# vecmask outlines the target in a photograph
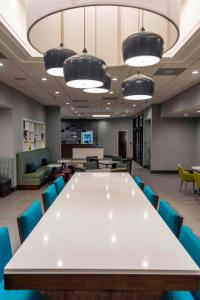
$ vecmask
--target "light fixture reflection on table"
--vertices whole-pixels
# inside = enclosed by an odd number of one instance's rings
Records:
[[[147,260],[144,260],[142,263],[142,267],[144,268],[148,268],[149,266],[149,264]]]
[[[74,190],[74,185],[72,183],[71,189]]]
[[[48,242],[49,238],[48,235],[44,235],[43,237],[43,241],[46,242]]]
[[[135,190],[132,190],[132,196],[135,196]]]
[[[60,217],[60,212],[57,212],[56,214],[56,218],[59,219]]]
[[[110,193],[106,193],[108,194],[106,195],[107,199],[110,199]]]
[[[106,187],[106,191],[110,190],[109,189],[109,185],[107,183]]]
[[[67,199],[71,198],[70,197],[70,194],[68,192],[67,194]]]
[[[115,244],[117,240],[116,236],[115,235],[114,233],[111,238],[112,243]]]
[[[113,216],[112,212],[109,212],[108,216],[110,220],[114,217]]]
[[[57,266],[58,268],[62,268],[63,266],[63,261],[62,260],[58,260],[57,262]]]
[[[146,211],[144,214],[144,219],[148,219],[148,213]]]

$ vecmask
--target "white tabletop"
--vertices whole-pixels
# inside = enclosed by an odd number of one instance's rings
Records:
[[[58,168],[63,166],[59,163],[51,163],[53,164],[48,164],[47,167],[52,168]]]
[[[196,171],[200,172],[200,166],[192,166],[191,169]]]
[[[128,173],[76,173],[69,182],[53,204],[30,235],[25,241],[5,268],[5,274],[16,274],[49,273],[54,274],[63,273],[72,274],[70,273],[121,274],[190,274],[195,275],[200,274],[198,266],[193,261],[150,203]]]
[[[61,159],[56,162],[63,164],[61,163],[67,164],[71,163],[71,160],[67,159]]]

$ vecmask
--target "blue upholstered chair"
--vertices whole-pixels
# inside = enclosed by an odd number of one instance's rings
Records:
[[[42,295],[38,292],[37,291],[19,290],[5,290],[4,287],[4,268],[12,257],[12,252],[9,234],[7,227],[0,227],[0,299],[5,300],[41,300],[43,299]]]
[[[180,241],[183,246],[193,259],[200,268],[200,238],[197,236],[195,234],[188,226],[184,225],[185,226],[182,226],[179,238]],[[171,292],[166,292],[164,295],[163,300],[199,300],[200,298],[200,292],[180,291],[169,291]]]
[[[56,186],[53,184],[52,184],[46,189],[45,190],[43,194],[42,193],[43,200],[44,210],[47,211],[47,210],[52,204],[55,200],[58,194],[57,195]]]
[[[173,208],[172,208],[166,200],[160,200],[158,212],[162,218],[174,234],[178,237],[179,237],[180,232],[183,221],[183,217]]]
[[[30,207],[20,215],[17,219],[18,227],[20,238],[21,244],[25,240],[32,231],[42,217],[42,210],[41,205],[39,200],[35,200]]]
[[[155,209],[157,209],[159,196],[158,196],[152,188],[151,186],[147,186],[147,184],[144,188],[144,193],[148,200],[151,202]]]
[[[144,188],[144,181],[138,176],[134,176],[134,178],[133,178],[135,182],[139,187],[142,191]]]
[[[56,187],[57,194],[59,194],[63,189],[65,185],[64,179],[63,176],[59,176],[54,182],[54,183]]]

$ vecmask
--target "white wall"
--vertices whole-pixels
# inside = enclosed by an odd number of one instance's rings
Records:
[[[0,116],[0,128],[2,124],[2,128],[0,130],[0,156],[6,155],[11,156],[15,159],[16,157],[16,153],[23,150],[23,130],[22,132],[23,124],[23,118],[39,121],[45,122],[46,118],[45,107],[32,99],[23,94],[0,82],[0,108],[4,107],[8,109],[1,109]],[[15,169],[15,184],[16,182],[16,167]]]
[[[128,130],[127,151],[127,156],[132,157],[133,153],[133,122],[132,118],[120,118],[118,119],[101,120],[99,121],[98,132],[98,141],[99,147],[103,147],[105,155],[118,155],[118,131]]]

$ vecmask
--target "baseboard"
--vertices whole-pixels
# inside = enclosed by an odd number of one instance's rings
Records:
[[[176,170],[151,170],[149,171],[153,174],[178,174],[178,171]]]
[[[17,187],[13,187],[8,191],[0,194],[0,198],[6,197],[7,196],[13,192],[17,190]]]

